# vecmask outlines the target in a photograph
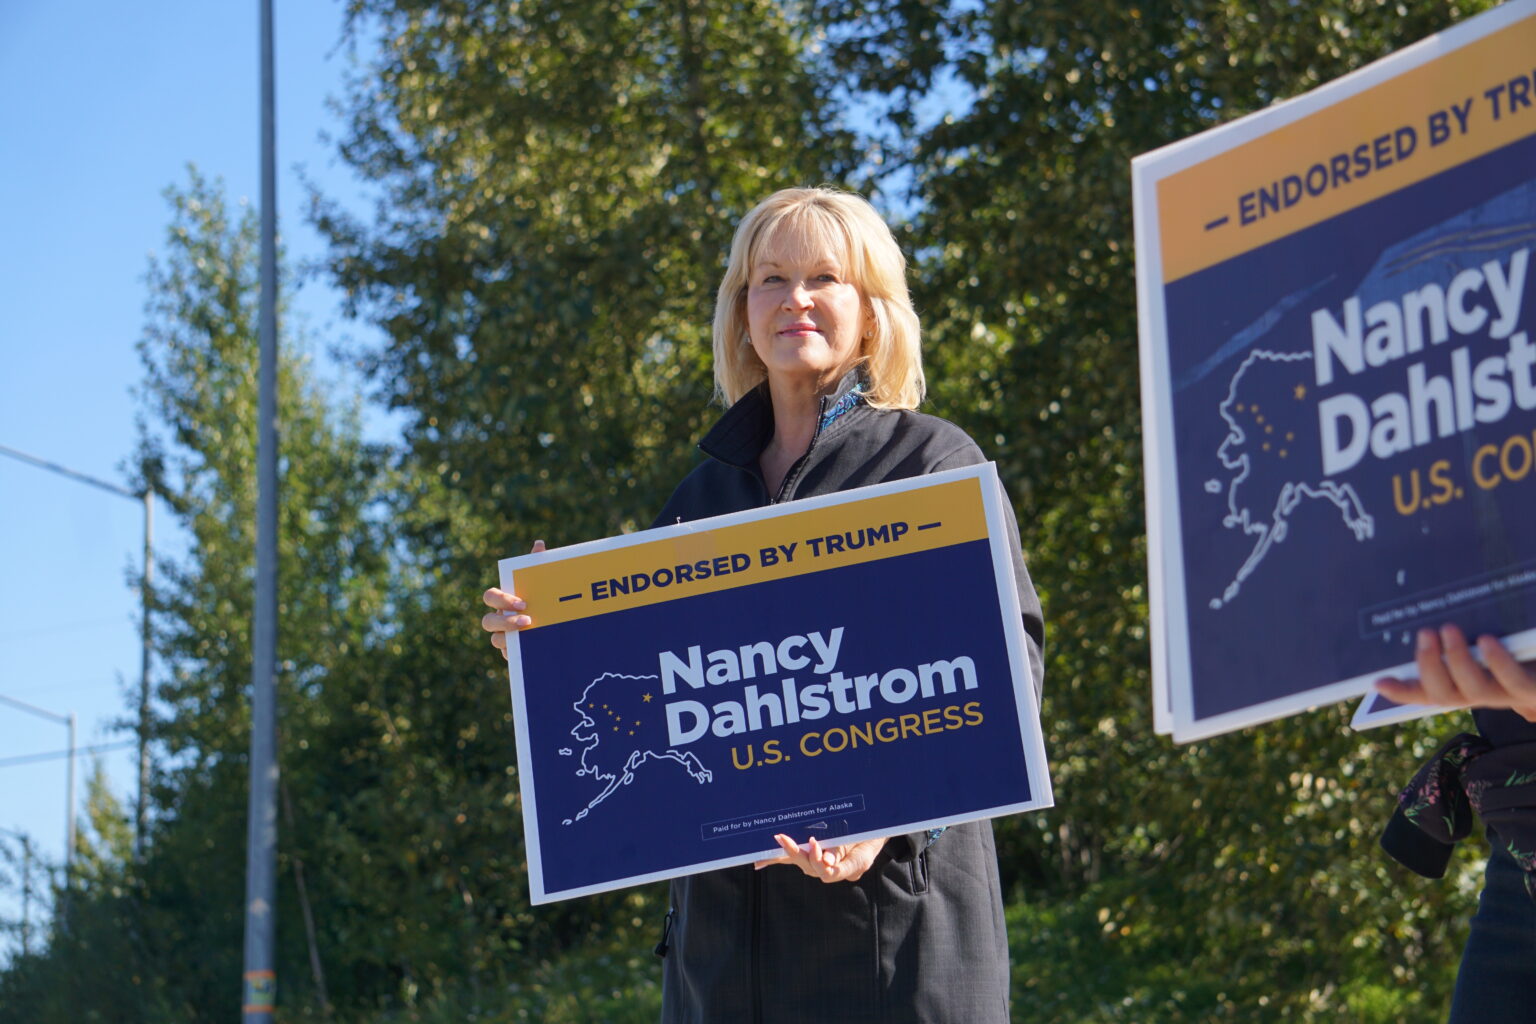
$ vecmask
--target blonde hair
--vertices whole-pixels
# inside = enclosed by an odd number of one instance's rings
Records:
[[[768,372],[749,342],[746,307],[747,288],[754,262],[762,255],[765,244],[783,228],[795,233],[798,245],[836,256],[849,282],[858,290],[872,319],[873,337],[861,339],[860,361],[866,378],[866,402],[878,408],[914,409],[924,397],[925,381],[921,360],[919,321],[911,303],[906,281],[906,261],[888,227],[867,200],[857,195],[825,187],[781,189],[762,201],[743,218],[732,241],[727,269],[718,291],[713,327],[714,376],[718,395],[730,406],[764,380]]]

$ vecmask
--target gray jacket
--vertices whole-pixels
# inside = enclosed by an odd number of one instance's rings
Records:
[[[997,864],[989,822],[950,827],[934,840],[925,832],[892,838],[864,877],[853,883],[824,884],[792,868],[744,866],[683,877],[672,882],[672,911],[665,940],[663,1024],[768,1024],[811,1021],[989,1024],[1008,1021],[1008,953]],[[859,400],[851,373],[832,397],[823,400],[820,425],[807,453],[790,469],[777,495],[769,495],[757,459],[773,433],[772,410],[764,387],[748,394],[731,407],[699,445],[709,458],[684,478],[655,524],[692,520],[985,462],[977,446],[958,426],[917,412],[873,409]],[[1014,567],[1037,694],[1042,677],[1040,605],[1020,556],[1013,527]]]

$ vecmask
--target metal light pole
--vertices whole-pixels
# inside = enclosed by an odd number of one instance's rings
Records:
[[[151,646],[150,613],[152,601],[153,557],[153,492],[147,485],[142,492],[136,492],[1,444],[0,453],[31,465],[141,503],[144,511],[143,558],[143,573],[141,587],[141,668],[139,703],[138,793],[136,802],[134,851],[136,857],[142,857],[147,831],[147,796],[150,772],[149,739]]]
[[[275,913],[278,763],[276,754],[277,498],[276,363],[276,260],[275,113],[273,59],[273,20],[271,0],[260,0],[261,121],[261,213],[258,416],[256,594],[252,632],[253,654],[252,705],[242,1017],[245,1024],[272,1024],[276,998],[275,947]]]
[[[151,623],[150,616],[153,579],[153,560],[152,556],[154,493],[146,484],[143,494],[144,512],[144,567],[141,589],[141,674],[139,720],[138,781],[135,815],[134,854],[136,859],[142,860],[147,840],[148,816],[148,792],[150,784],[150,758],[149,754],[150,718]]]
[[[76,715],[72,712],[66,715],[60,715],[10,697],[0,695],[0,702],[30,713],[68,726],[69,748],[67,776],[65,864],[66,889],[71,884],[75,842],[75,772],[76,750]]]

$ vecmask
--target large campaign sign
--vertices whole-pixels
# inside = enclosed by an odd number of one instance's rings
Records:
[[[1450,622],[1503,637],[1520,654],[1536,651],[1536,232],[1536,3],[1520,0],[1469,21],[1302,97],[1136,159],[1134,178],[1157,724],[1182,742],[1366,692],[1383,672],[1411,674],[1415,630]]]
[[[532,902],[546,902],[776,856],[775,833],[837,844],[1050,806],[1052,797],[1008,543],[1008,525],[994,468],[988,464],[504,560],[500,564],[502,587],[525,598],[534,625],[509,638],[509,658]]]

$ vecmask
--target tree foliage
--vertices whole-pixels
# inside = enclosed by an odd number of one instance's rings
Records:
[[[63,896],[49,957],[14,965],[0,979],[0,1003],[31,1020],[210,1020],[226,1018],[241,974],[254,559],[257,268],[255,211],[229,209],[221,187],[192,171],[187,187],[166,192],[172,214],[162,253],[151,260],[142,341],[144,422],[137,465],[187,539],[186,557],[159,560],[153,617],[158,683],[155,688],[153,817],[146,858],[136,863],[126,854],[119,813],[93,788],[90,803],[96,845],[83,849],[81,885]],[[292,810],[282,834],[279,939],[290,977],[307,977],[306,939],[293,885],[293,864],[326,860],[321,823],[345,818],[349,788],[326,776],[333,754],[318,743],[339,718],[354,719],[350,690],[366,677],[364,655],[388,636],[388,537],[377,502],[389,482],[378,455],[359,441],[357,414],[323,389],[305,358],[299,332],[286,332],[287,359],[279,375],[283,484],[280,504],[279,689],[282,758]],[[336,872],[350,878],[359,866],[331,860]]]
[[[374,363],[374,378],[386,400],[410,415],[406,439],[422,473],[446,483],[470,515],[421,524],[432,542],[468,554],[482,570],[486,554],[543,537],[561,544],[646,525],[688,464],[711,391],[708,352],[713,289],[736,216],[768,190],[790,182],[835,177],[850,159],[847,139],[826,124],[827,88],[804,55],[806,29],[770,0],[529,0],[517,3],[471,0],[427,6],[389,0],[351,5],[360,29],[377,32],[381,57],[352,94],[353,131],[341,151],[386,198],[379,217],[363,225],[324,208],[319,222],[333,237],[336,278],[389,337]]]

